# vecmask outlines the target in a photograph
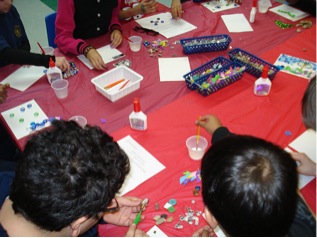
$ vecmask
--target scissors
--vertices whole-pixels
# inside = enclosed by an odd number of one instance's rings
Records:
[[[141,202],[141,208],[136,217],[134,221],[134,224],[138,225],[139,222],[143,211],[146,205],[148,204],[149,200],[150,199],[146,198]]]

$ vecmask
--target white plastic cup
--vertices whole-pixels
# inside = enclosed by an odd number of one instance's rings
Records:
[[[53,89],[55,93],[57,98],[62,99],[67,97],[68,95],[68,84],[69,84],[67,80],[61,79],[62,80],[57,80],[52,83],[51,86]]]
[[[262,1],[258,1],[258,9],[259,13],[266,13],[271,5],[270,1],[260,0]]]
[[[54,56],[54,48],[49,46],[45,46],[47,47],[42,47],[45,53],[45,55],[49,55]],[[39,52],[42,53],[42,51]]]
[[[194,160],[201,160],[203,157],[205,153],[206,149],[208,145],[208,141],[204,138],[205,137],[199,136],[197,145],[197,136],[195,135],[190,137],[186,140],[186,145],[188,149],[189,157]]]
[[[77,116],[74,116],[70,118],[69,117],[69,121],[74,121],[80,126],[83,128],[87,125],[87,119],[84,117],[79,115],[75,115]]]
[[[139,36],[130,36],[129,39],[129,45],[132,52],[136,52],[140,51],[142,43],[142,38]]]

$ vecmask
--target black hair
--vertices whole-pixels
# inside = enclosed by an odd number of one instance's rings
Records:
[[[73,121],[60,121],[56,120],[52,122],[52,127],[31,137],[27,143],[20,159],[10,193],[10,198],[13,203],[13,208],[15,212],[21,214],[28,220],[44,230],[51,231],[59,231],[68,226],[74,221],[82,216],[93,217],[97,217],[97,214],[105,210],[121,187],[130,169],[129,159],[125,153],[112,138],[98,127],[87,126],[83,129]]]
[[[232,135],[216,142],[209,149],[203,158],[201,167],[203,200],[208,209],[214,216],[224,231],[230,236],[284,236],[287,232],[293,219],[296,207],[297,191],[297,183],[298,181],[295,162],[287,152],[277,146],[258,138],[247,136],[238,136]]]
[[[304,124],[307,128],[312,129],[316,131],[316,76],[312,79],[311,79],[305,92],[302,99],[302,119],[304,123]]]

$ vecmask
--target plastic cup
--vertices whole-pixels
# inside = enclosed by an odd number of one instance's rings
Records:
[[[208,141],[204,138],[205,137],[199,136],[197,145],[197,136],[196,135],[189,137],[186,141],[186,145],[188,149],[189,157],[194,160],[199,160],[203,158],[205,152],[208,145]]]
[[[45,53],[45,55],[49,55],[54,56],[54,48],[49,46],[45,46],[47,47],[42,47]],[[43,51],[39,52],[42,53],[42,52]]]
[[[87,119],[84,117],[79,115],[75,115],[77,116],[74,116],[70,118],[69,117],[69,121],[74,121],[80,126],[83,128],[87,125]]]
[[[136,52],[140,51],[142,42],[142,38],[139,36],[130,36],[129,39],[129,45],[132,52]]]
[[[258,1],[258,9],[259,13],[266,13],[268,10],[270,6],[270,2],[264,1]]]
[[[68,84],[69,84],[67,80],[62,79],[60,80],[54,81],[51,85],[52,89],[53,88],[57,98],[62,99],[67,97],[68,95]]]

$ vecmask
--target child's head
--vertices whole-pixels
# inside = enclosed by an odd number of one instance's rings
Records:
[[[225,233],[230,236],[282,236],[286,234],[291,224],[296,209],[297,185],[298,180],[296,168],[296,164],[289,154],[282,149],[264,140],[249,136],[229,136],[213,144],[203,158],[201,167],[202,183],[202,193],[204,202],[208,210],[206,216],[213,229],[218,222]]]
[[[304,123],[307,128],[312,129],[316,131],[316,77],[314,77],[310,82],[306,90],[302,99],[302,118]]]

